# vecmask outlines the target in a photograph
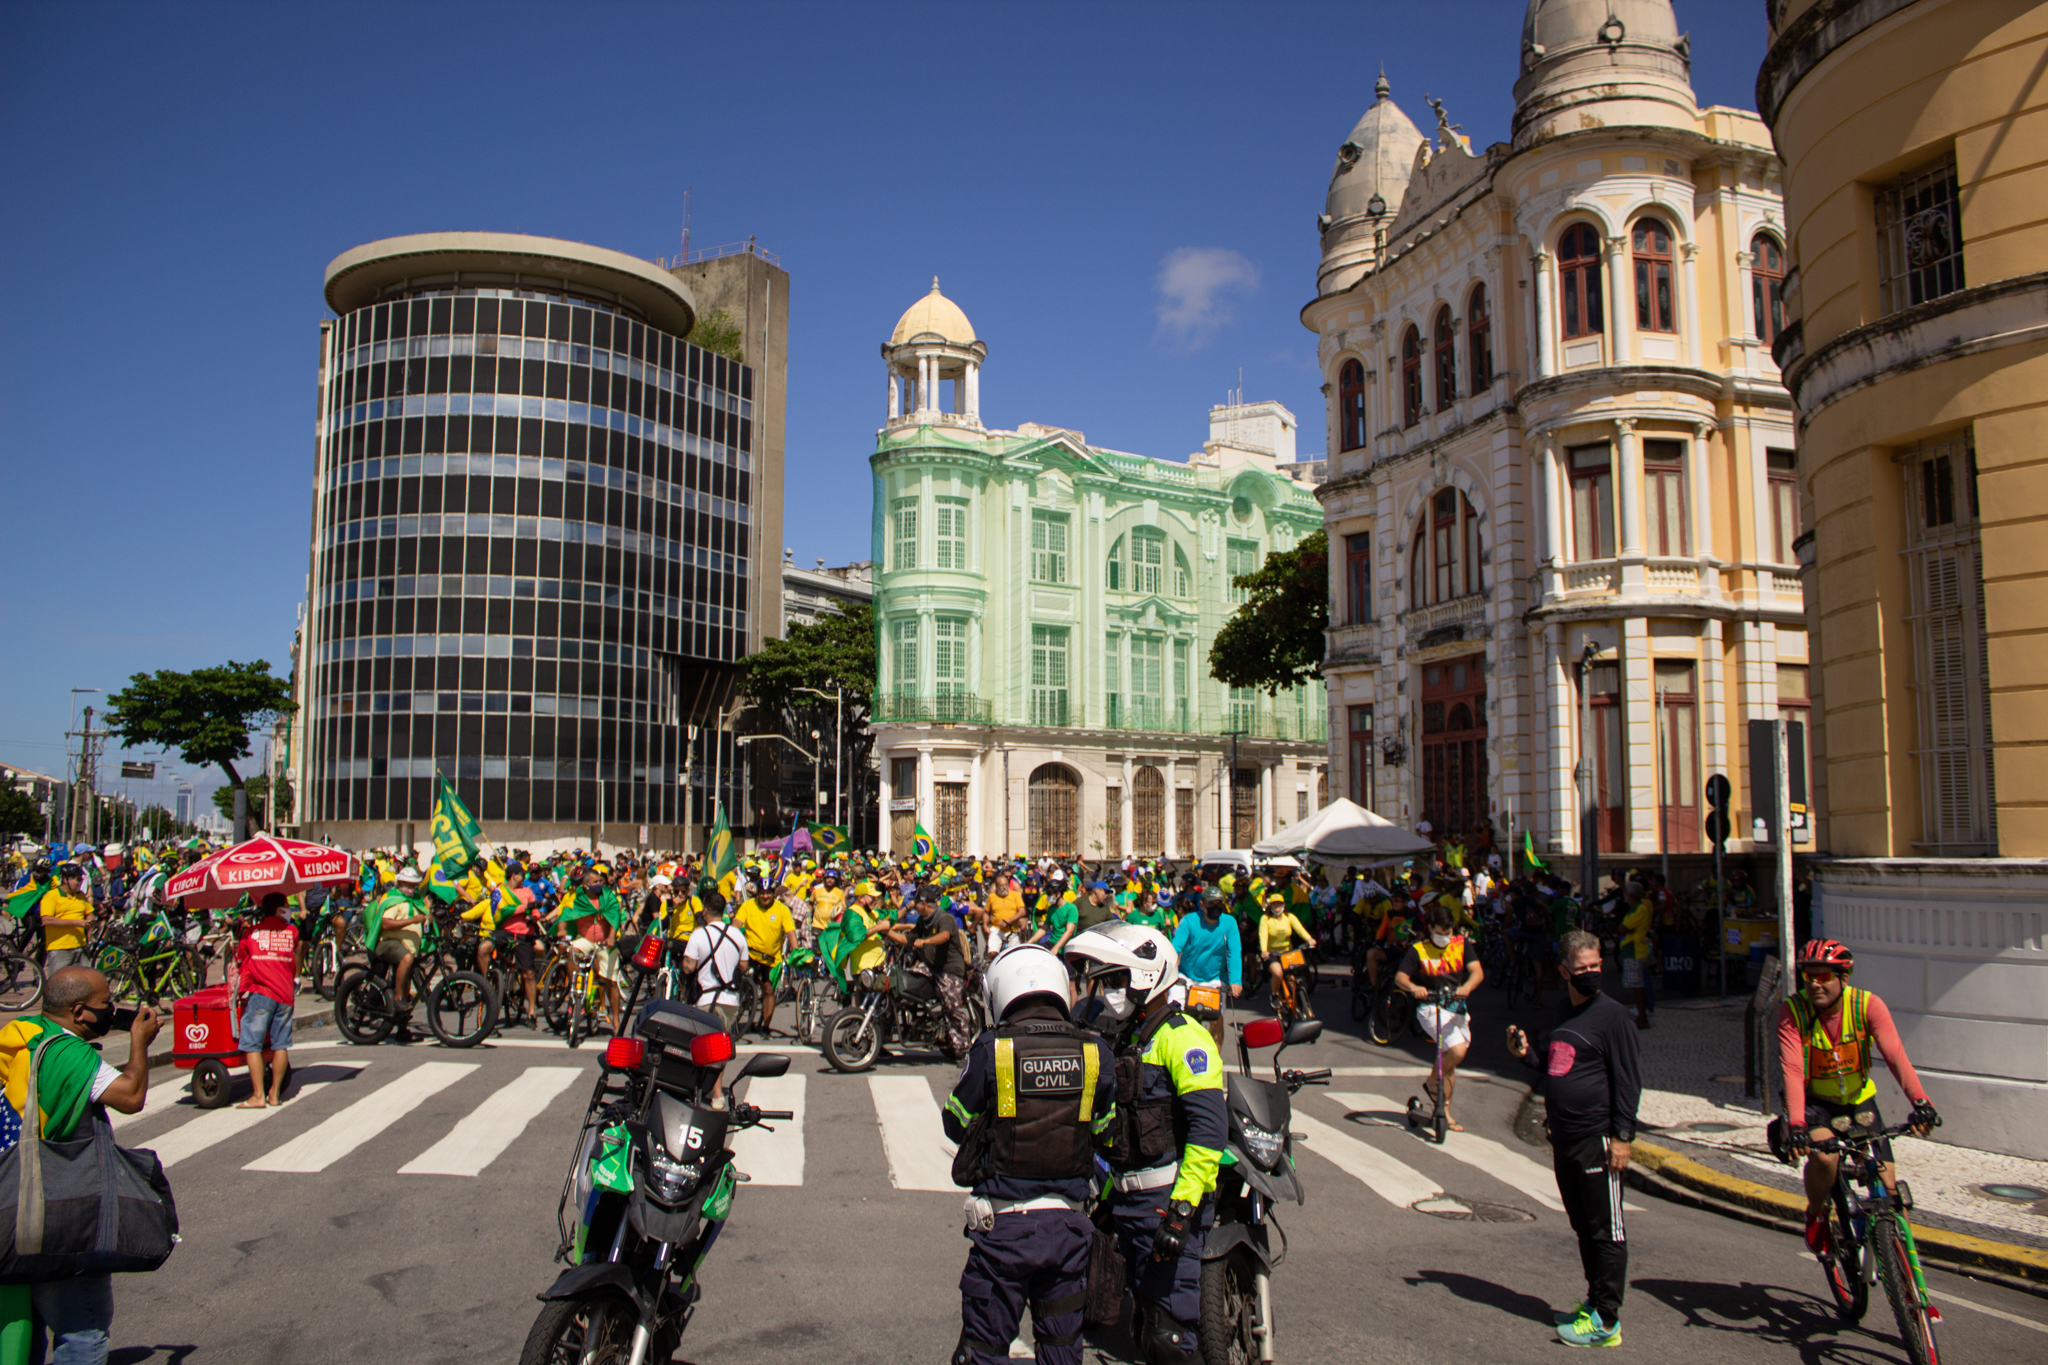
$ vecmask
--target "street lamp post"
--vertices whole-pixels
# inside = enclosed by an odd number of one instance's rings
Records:
[[[763,733],[736,737],[735,744],[744,745],[759,739],[768,739],[779,740],[788,744],[813,763],[814,769],[812,791],[815,802],[819,777],[819,757],[816,751],[806,750],[787,736],[777,733]],[[818,738],[818,731],[812,731],[811,735],[814,741]]]
[[[1581,907],[1589,908],[1597,894],[1598,824],[1593,763],[1592,712],[1590,685],[1590,671],[1598,648],[1589,637],[1582,637],[1582,653],[1579,665],[1581,701],[1581,718],[1578,761],[1575,771],[1581,814]]]
[[[844,800],[843,689],[835,688],[829,693],[817,688],[798,687],[790,690],[825,697],[831,697],[835,702],[835,785],[833,795],[833,822],[846,818],[844,811]]]

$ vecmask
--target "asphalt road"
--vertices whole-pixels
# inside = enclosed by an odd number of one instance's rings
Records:
[[[121,1125],[121,1141],[165,1153],[183,1221],[183,1244],[159,1273],[116,1279],[115,1362],[514,1362],[555,1267],[555,1208],[599,1051],[521,1033],[494,1047],[453,1053],[432,1045],[301,1048],[300,1096],[254,1120],[229,1109],[201,1115],[182,1096],[183,1073],[157,1072],[148,1112]],[[1511,1127],[1525,1089],[1504,1064],[1500,1081],[1470,1077],[1457,1093],[1469,1140],[1440,1149],[1406,1133],[1399,1114],[1422,1065],[1357,1040],[1347,1019],[1288,1063],[1354,1069],[1296,1101],[1306,1207],[1282,1213],[1291,1251],[1275,1282],[1280,1361],[1557,1360],[1549,1317],[1582,1293],[1575,1243],[1548,1184],[1547,1153],[1518,1142]],[[885,1064],[870,1076],[837,1076],[813,1053],[797,1048],[791,1073],[756,1102],[803,1109],[802,1119],[743,1152],[741,1168],[754,1174],[702,1276],[706,1295],[683,1349],[699,1365],[946,1360],[957,1335],[961,1195],[946,1185],[936,1117],[952,1072],[919,1056]],[[1880,1293],[1861,1329],[1837,1324],[1817,1267],[1794,1238],[1643,1195],[1631,1195],[1625,1349],[1693,1363],[1783,1360],[1851,1365],[1905,1359]],[[2048,1357],[2048,1300],[1931,1271],[1947,1319],[1940,1338],[1949,1362],[1990,1362]],[[1515,1211],[1511,1222],[1449,1221],[1406,1206],[1438,1191]],[[1094,1342],[1087,1359],[1127,1360],[1127,1341]],[[1343,993],[1327,988],[1318,1002],[1342,1014]]]

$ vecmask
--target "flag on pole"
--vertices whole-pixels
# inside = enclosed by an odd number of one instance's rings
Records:
[[[738,861],[733,838],[722,804],[718,803],[715,812],[714,827],[707,846],[704,863],[705,875],[718,885],[720,892],[730,898],[732,880],[737,871]]]
[[[1525,864],[1537,870],[1545,870],[1546,866],[1537,856],[1534,850],[1532,832],[1525,829],[1524,836],[1524,848],[1523,853]]]
[[[850,833],[847,827],[807,823],[805,827],[809,834],[814,847],[818,852],[828,855],[842,851],[850,845]]]
[[[912,853],[914,858],[922,860],[931,858],[936,850],[933,839],[920,822],[916,824],[912,844]]]
[[[481,828],[461,802],[445,775],[437,774],[438,792],[431,825],[436,867],[445,879],[461,875],[477,854]]]

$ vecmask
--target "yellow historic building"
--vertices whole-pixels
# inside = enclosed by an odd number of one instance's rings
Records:
[[[1754,113],[1697,106],[1689,79],[1690,47],[1667,0],[1531,0],[1525,20],[1511,139],[1477,150],[1439,103],[1427,132],[1396,104],[1388,80],[1338,152],[1328,192],[1316,295],[1301,317],[1318,338],[1329,429],[1324,508],[1333,572],[1328,674],[1333,787],[1395,820],[1468,829],[1476,820],[1570,862],[1590,833],[1610,858],[1705,851],[1703,779],[1724,772],[1736,789],[1734,852],[1751,852],[1746,720],[1807,714],[1807,622],[1794,544],[1802,530],[1794,476],[1793,407],[1769,347],[1782,323],[1783,228],[1779,163]],[[1585,717],[1591,792],[1585,802],[1574,777]]]
[[[2048,162],[2048,7],[2020,0],[1777,0],[1757,93],[1785,168],[1787,317],[1775,351],[1798,411],[1798,468],[1814,533],[1804,547],[1820,711],[1820,846],[1834,857],[1816,864],[1816,927],[1857,951],[1859,983],[1883,993],[1947,1123],[1944,1137],[2048,1157],[2048,608]]]

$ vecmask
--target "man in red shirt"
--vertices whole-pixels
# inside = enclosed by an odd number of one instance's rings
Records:
[[[258,1109],[281,1103],[292,1033],[297,931],[283,916],[287,903],[284,894],[273,892],[264,897],[260,909],[261,918],[238,927],[235,958],[241,990],[239,1043],[244,1052],[253,1088],[251,1097],[239,1107]],[[265,1051],[272,1061],[267,1099],[265,1083]]]

